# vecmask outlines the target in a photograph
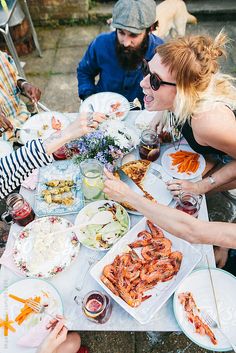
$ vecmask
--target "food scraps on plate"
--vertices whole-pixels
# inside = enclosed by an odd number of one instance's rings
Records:
[[[213,332],[210,328],[204,321],[201,317],[201,312],[199,308],[198,308],[191,292],[183,292],[178,295],[179,300],[182,305],[185,312],[188,320],[195,328],[195,332],[203,336],[206,335],[210,338],[211,342],[215,345],[217,345],[217,340]]]

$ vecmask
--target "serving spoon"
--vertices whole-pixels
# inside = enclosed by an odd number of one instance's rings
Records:
[[[113,221],[113,216],[112,212],[108,211],[102,211],[97,213],[86,221],[86,222],[76,225],[67,228],[56,232],[52,232],[47,235],[50,236],[54,236],[66,232],[64,231],[80,230],[81,228],[91,224],[96,225],[105,225]]]

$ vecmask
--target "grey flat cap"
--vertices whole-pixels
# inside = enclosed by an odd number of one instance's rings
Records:
[[[137,34],[141,33],[144,29],[148,28],[154,24],[156,20],[156,4],[154,0],[119,0],[115,5],[113,9],[113,18],[112,27],[120,29],[124,29]]]

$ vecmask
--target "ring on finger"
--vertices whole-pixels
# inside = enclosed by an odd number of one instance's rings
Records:
[[[4,133],[5,131],[5,130],[2,126],[0,129],[0,133]]]
[[[88,117],[88,121],[91,122],[93,121],[93,112],[89,112]]]
[[[87,119],[87,125],[88,127],[92,127],[93,125],[93,114],[94,113],[90,112]]]

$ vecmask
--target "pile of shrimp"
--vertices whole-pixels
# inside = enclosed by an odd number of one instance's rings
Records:
[[[153,288],[159,282],[165,282],[171,280],[178,272],[180,268],[182,259],[182,253],[177,251],[172,252],[171,249],[172,244],[170,240],[165,237],[161,229],[156,226],[151,222],[147,220],[147,224],[150,231],[144,230],[137,234],[138,239],[129,245],[130,251],[116,256],[113,263],[106,265],[100,278],[103,283],[116,295],[121,297],[126,303],[132,307],[136,308],[145,300],[151,297],[151,295],[144,295],[145,292]],[[137,248],[141,248],[141,257],[133,250]]]

